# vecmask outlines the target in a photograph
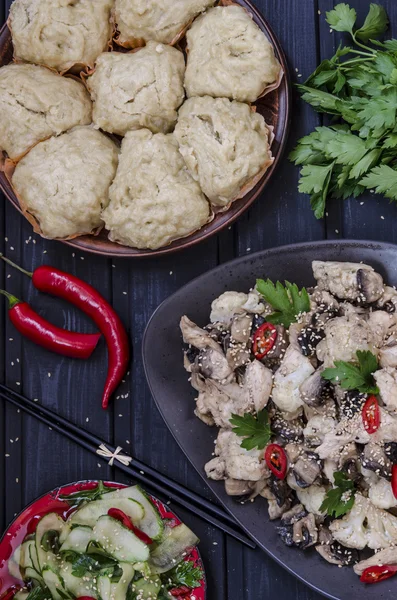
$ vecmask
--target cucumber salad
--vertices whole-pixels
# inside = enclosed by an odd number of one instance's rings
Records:
[[[207,425],[219,428],[213,455],[204,468],[208,478],[224,482],[226,493],[242,504],[262,495],[267,500],[270,520],[280,519],[277,530],[284,544],[302,550],[315,549],[324,560],[339,567],[351,565],[364,583],[376,583],[397,574],[397,290],[389,286],[371,266],[360,263],[314,261],[312,265],[315,287],[299,289],[296,284],[259,279],[249,293],[227,291],[213,301],[208,324],[201,328],[184,315],[180,324],[185,345],[184,364],[196,393],[195,415]]]
[[[195,534],[185,525],[174,519],[164,519],[153,500],[138,486],[119,488],[107,487],[100,481],[96,487],[59,497],[71,507],[66,513],[49,512],[38,521],[34,532],[27,535],[8,561],[8,569],[11,576],[23,582],[23,587],[9,596],[19,600],[72,600],[80,598],[86,600],[167,600],[177,597],[187,600],[195,598],[192,591],[202,586],[203,572],[191,556],[192,551],[199,541]]]

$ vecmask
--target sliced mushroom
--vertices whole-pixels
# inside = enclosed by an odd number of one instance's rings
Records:
[[[355,443],[351,442],[345,446],[341,452],[339,463],[339,470],[343,471],[348,478],[356,482],[361,479],[360,462],[359,452]]]
[[[269,488],[274,495],[277,503],[280,508],[284,506],[289,499],[290,491],[286,481],[278,479],[272,475],[268,481]]]
[[[271,393],[273,382],[272,372],[259,361],[255,360],[248,364],[245,373],[244,388],[250,400],[254,406],[257,412],[261,411],[267,404]]]
[[[226,464],[224,460],[220,457],[216,457],[208,462],[205,466],[205,470],[206,474],[209,479],[218,480],[225,479],[226,475],[225,472],[226,468]]]
[[[387,457],[382,446],[378,444],[370,442],[364,448],[364,449],[361,461],[363,468],[375,472],[379,476],[389,480],[391,479],[391,475],[392,463]]]
[[[231,382],[234,378],[233,370],[231,368],[226,358],[223,353],[213,349],[213,348],[208,347],[202,350],[201,350],[198,359],[199,372],[206,378],[210,378],[216,380],[226,383]]]
[[[329,383],[322,377],[323,367],[320,367],[300,385],[299,390],[304,403],[310,406],[318,406],[324,402],[326,394],[324,392],[329,389]]]
[[[347,548],[343,546],[337,542],[334,542],[330,544],[323,544],[317,545],[315,549],[320,555],[324,559],[328,562],[335,565],[342,566],[349,566],[354,564],[358,559],[359,554],[356,549]]]
[[[301,504],[297,504],[288,511],[283,513],[282,516],[280,525],[276,529],[282,540],[287,546],[294,546],[293,533],[293,525],[301,519],[307,515],[307,512]]]
[[[191,345],[200,350],[210,348],[222,354],[222,350],[220,346],[211,336],[208,332],[198,326],[186,316],[183,316],[180,322],[180,326],[184,342]]]
[[[379,300],[382,296],[384,292],[384,286],[383,279],[381,275],[372,270],[362,268],[357,271],[357,278],[358,288],[362,295],[366,303],[373,303]]]
[[[286,445],[284,449],[287,455],[290,464],[292,464],[296,462],[304,450],[304,448],[302,444],[294,443],[290,443]]]
[[[317,344],[325,337],[325,333],[323,328],[317,327],[312,325],[308,325],[301,330],[298,335],[297,340],[301,349],[301,351],[304,356],[311,357],[315,355]]]
[[[290,508],[291,502],[288,497],[283,505],[279,506],[276,497],[267,484],[260,494],[268,500],[268,511],[270,520],[274,520],[279,518]]]
[[[235,342],[231,337],[229,346],[226,352],[226,358],[228,363],[230,367],[233,371],[241,367],[249,364],[250,360],[251,352],[245,343]]]
[[[293,535],[292,537],[294,544],[304,549],[305,549],[317,543],[318,537],[318,532],[316,524],[314,515],[310,513],[307,516],[293,524]]]
[[[359,263],[340,262],[330,261],[326,262],[320,261],[313,261],[312,265],[314,276],[317,281],[319,289],[328,291],[338,298],[351,300],[359,302],[371,303],[375,302],[381,298],[384,292],[384,286],[382,278],[371,266]]]
[[[272,420],[272,431],[282,437],[285,441],[292,442],[297,442],[302,440],[303,432],[303,422],[299,419],[288,421],[282,418],[281,414],[277,412],[275,416]]]
[[[307,452],[306,452],[300,456],[293,466],[292,471],[295,477],[296,482],[300,488],[305,488],[311,486],[319,476],[321,473],[321,462],[316,454]]]
[[[236,342],[242,343],[247,345],[250,340],[251,336],[251,331],[253,318],[252,315],[247,314],[243,314],[234,317],[232,322],[230,332],[232,340]]]
[[[280,325],[276,325],[277,337],[274,345],[272,349],[268,352],[266,356],[263,360],[265,364],[269,361],[279,360],[282,359],[287,349],[289,342],[287,332],[284,326]]]
[[[336,425],[336,422],[334,418],[324,415],[320,415],[318,414],[313,416],[309,419],[305,428],[303,432],[305,441],[308,446],[314,447],[319,446],[324,440],[326,434],[334,430]]]
[[[397,442],[389,442],[384,444],[384,450],[385,454],[390,461],[394,464],[397,464]]]
[[[356,391],[344,391],[340,388],[336,388],[342,391],[337,393],[338,403],[341,416],[350,419],[361,412],[367,396],[363,394]]]

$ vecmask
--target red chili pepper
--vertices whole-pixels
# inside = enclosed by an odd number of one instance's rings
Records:
[[[271,444],[266,448],[265,455],[265,460],[267,465],[273,474],[279,479],[284,479],[286,475],[287,471],[288,463],[286,454],[283,448],[277,444]]]
[[[116,508],[112,508],[108,510],[108,515],[113,518],[119,521],[126,527],[132,531],[140,540],[149,545],[153,543],[153,540],[149,536],[134,525],[131,520],[122,510]]]
[[[266,356],[273,347],[276,341],[277,337],[277,330],[275,326],[270,323],[265,323],[257,329],[253,335],[253,352],[256,358],[260,360]]]
[[[82,597],[77,597],[77,600],[95,600],[95,598],[88,596],[80,596]]]
[[[171,589],[169,592],[173,597],[182,597],[191,592],[191,589],[184,585],[180,586],[181,587]]]
[[[389,578],[395,575],[397,571],[397,565],[384,565],[380,566],[376,565],[371,567],[366,568],[362,573],[360,577],[360,581],[369,584],[377,583],[384,580]]]
[[[50,266],[41,266],[31,273],[23,269],[2,256],[3,260],[32,278],[33,285],[40,291],[59,297],[73,304],[91,317],[105,337],[108,349],[108,371],[102,401],[102,408],[107,409],[110,398],[119,385],[128,368],[130,358],[129,343],[127,334],[121,320],[112,307],[94,287],[76,277]]]
[[[86,359],[90,357],[96,346],[101,336],[100,334],[83,334],[69,331],[55,326],[43,318],[30,307],[27,303],[20,300],[7,292],[0,290],[0,294],[3,294],[9,300],[9,310],[8,312],[10,320],[18,331],[25,337],[35,343],[53,352],[66,356],[74,358]]]
[[[375,433],[378,429],[380,425],[380,414],[379,405],[376,396],[370,396],[366,401],[362,409],[362,418],[365,430],[370,434]]]
[[[17,585],[14,585],[3,593],[4,594],[0,595],[0,600],[12,600],[16,594],[17,593],[22,589],[21,586]]]
[[[397,497],[397,464],[394,464],[392,468],[392,476],[391,485],[393,493],[396,499]]]

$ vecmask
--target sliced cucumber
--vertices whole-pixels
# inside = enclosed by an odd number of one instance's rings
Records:
[[[44,582],[44,581],[40,573],[39,573],[34,569],[30,567],[27,567],[24,573],[24,581],[29,580],[41,586]]]
[[[132,597],[131,600],[149,600],[156,599],[161,589],[161,581],[159,577],[153,575],[148,579],[142,578],[132,583],[131,586]]]
[[[77,526],[71,530],[65,541],[63,543],[60,549],[61,553],[67,550],[71,550],[77,553],[85,553],[88,545],[92,537],[92,528],[87,526]]]
[[[60,572],[65,588],[74,596],[78,598],[84,596],[97,597],[97,586],[94,580],[94,576],[88,572],[82,577],[77,577],[72,574],[73,566],[69,563],[65,562],[62,565]]]
[[[112,500],[108,499],[108,495],[112,495],[113,493],[104,496],[104,499],[90,502],[86,504],[75,512],[70,518],[69,521],[72,525],[78,524],[88,526],[93,528],[100,516],[107,515],[109,508],[116,508],[122,510],[134,522],[140,522],[144,516],[144,509],[142,505],[134,499],[124,498],[113,498]]]
[[[15,554],[14,552],[14,556],[8,561],[8,570],[11,576],[15,578],[16,579],[23,580],[19,565],[14,559]]]
[[[69,527],[57,513],[49,513],[42,518],[37,525],[36,534],[36,549],[38,562],[41,573],[47,566],[54,568],[57,563],[57,559],[51,547],[45,546],[42,545],[43,540],[48,538],[49,533],[52,532],[58,535],[60,540],[62,535],[69,531]]]
[[[183,523],[171,529],[167,527],[165,539],[155,548],[150,557],[149,563],[152,573],[162,573],[171,569],[183,559],[189,549],[197,545],[199,540],[195,534]]]
[[[66,600],[71,598],[71,594],[65,589],[65,585],[63,580],[53,569],[49,567],[45,567],[42,572],[43,578],[46,586],[47,586],[51,593],[53,600]]]
[[[103,600],[126,600],[128,588],[133,578],[135,571],[132,565],[125,563],[120,563],[120,566],[123,572],[122,576],[117,584],[112,584],[109,577],[102,576],[98,578],[98,586],[100,598]]]
[[[93,530],[93,541],[98,542],[107,553],[118,561],[131,563],[138,562],[143,562],[147,560],[149,556],[149,547],[141,541],[133,532],[125,527],[118,521],[108,516],[101,516],[98,520]]]
[[[140,503],[144,510],[144,514],[141,519],[136,522],[136,525],[152,539],[157,542],[162,536],[164,528],[164,524],[160,514],[157,508],[153,503],[145,492],[138,486],[133,486],[131,487],[119,489],[104,495],[104,498],[108,501],[114,500],[118,498],[128,498],[133,499]]]
[[[21,590],[15,594],[14,599],[15,600],[26,600],[29,595],[29,592],[25,590]]]
[[[139,563],[135,563],[134,566],[135,571],[141,573],[143,577],[147,578],[150,577],[151,573],[150,567],[148,563],[149,562],[143,562]]]

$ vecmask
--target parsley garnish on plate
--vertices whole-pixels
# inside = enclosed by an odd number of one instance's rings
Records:
[[[365,21],[361,26],[357,26],[357,12],[346,3],[341,3],[326,14],[327,21],[333,30],[349,33],[355,46],[339,46],[334,56],[322,62],[303,85],[298,86],[302,94],[302,98],[318,111],[332,115],[334,119],[332,125],[319,127],[313,132],[300,140],[290,156],[291,160],[302,167],[299,190],[310,195],[311,206],[317,218],[324,217],[327,198],[340,198],[357,197],[367,189],[382,193],[391,200],[397,202],[397,39],[381,42],[375,39],[386,31],[389,22],[386,11],[382,6],[372,3]]]
[[[345,514],[352,509],[355,501],[355,486],[353,481],[348,478],[344,472],[340,471],[336,471],[334,474],[334,487],[328,491],[320,508],[320,512],[325,512],[330,516],[337,518]]]
[[[200,567],[196,567],[192,561],[184,561],[179,564],[171,573],[167,573],[167,576],[170,576],[174,584],[180,585],[184,585],[188,587],[193,589],[199,587],[203,579],[203,572]]]
[[[263,297],[267,303],[271,305],[275,312],[266,316],[266,320],[274,325],[279,324],[289,327],[292,323],[297,322],[299,315],[310,311],[310,300],[306,289],[299,290],[296,284],[292,284],[285,280],[285,288],[279,281],[275,284],[269,279],[266,280],[258,279],[256,285],[257,290]]]
[[[267,410],[263,409],[255,415],[246,412],[243,416],[233,414],[230,422],[233,426],[233,430],[236,435],[246,438],[241,442],[241,446],[247,450],[251,450],[255,448],[261,450],[267,446],[271,438],[272,434]]]
[[[341,361],[335,361],[335,368],[326,368],[322,373],[323,378],[330,381],[335,384],[339,384],[344,390],[357,390],[362,393],[373,394],[378,394],[379,390],[374,380],[373,375],[379,368],[377,358],[369,351],[357,351],[358,364]]]

